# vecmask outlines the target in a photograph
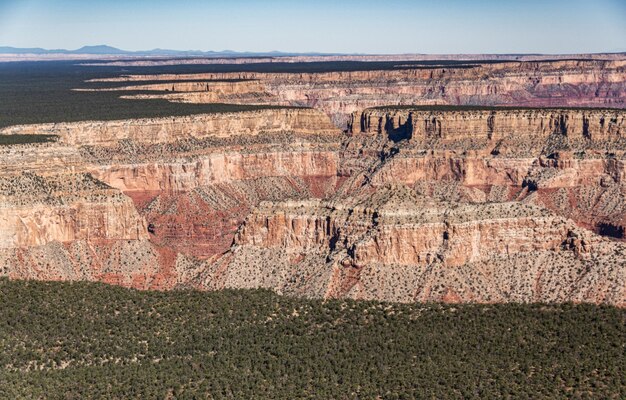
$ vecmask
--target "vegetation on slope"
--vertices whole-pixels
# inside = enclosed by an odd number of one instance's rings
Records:
[[[121,99],[121,95],[159,93],[154,91],[105,92],[71,91],[75,88],[103,88],[150,83],[150,81],[138,82],[84,82],[89,79],[114,77],[133,74],[178,74],[232,72],[280,72],[288,73],[375,70],[417,68],[468,68],[481,63],[490,63],[499,61],[465,61],[445,60],[440,61],[380,62],[359,62],[353,61],[337,62],[283,63],[179,65],[127,67],[104,64],[100,66],[79,65],[88,62],[66,61],[10,62],[0,64],[0,128],[12,125],[53,122],[67,122],[89,120],[113,120],[118,119],[188,115],[202,113],[231,112],[280,107],[265,105],[200,104],[171,103],[162,99],[133,100]]]
[[[406,305],[371,302],[307,300],[281,297],[265,290],[202,293],[194,291],[142,292],[92,283],[49,283],[0,280],[0,398],[8,398],[324,398],[351,399],[380,398],[624,398],[626,394],[626,310],[595,305],[446,305],[426,304]]]
[[[173,103],[163,99],[130,100],[119,98],[123,95],[160,93],[154,91],[96,92],[71,90],[75,88],[92,88],[84,81],[88,79],[119,76],[126,69],[107,67],[85,67],[67,62],[27,62],[25,63],[0,63],[0,128],[13,125],[55,122],[69,122],[89,120],[108,120],[175,116],[208,113],[232,112],[284,107],[265,105],[205,104],[193,104]],[[151,70],[135,68],[144,73]]]
[[[12,145],[21,144],[42,143],[51,142],[58,140],[58,135],[42,134],[35,134],[31,135],[23,134],[14,134],[12,135],[0,135],[0,146]]]
[[[536,110],[589,110],[603,110],[613,112],[620,112],[621,110],[617,108],[595,107],[541,107],[519,106],[498,106],[476,105],[385,105],[368,108],[373,110],[394,111],[398,110],[421,111],[439,111],[443,112],[452,111],[493,111]]]

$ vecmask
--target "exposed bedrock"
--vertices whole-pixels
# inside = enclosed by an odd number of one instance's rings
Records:
[[[202,80],[200,81],[179,81],[159,83],[140,84],[128,86],[122,86],[110,88],[92,89],[81,88],[75,90],[86,91],[126,91],[130,90],[149,91],[193,92],[200,92],[213,93],[221,95],[233,95],[249,93],[257,93],[264,90],[264,86],[257,80],[234,80],[230,81],[208,80]]]
[[[18,279],[63,280],[80,280],[99,281],[144,289],[171,288],[174,281],[167,270],[173,267],[175,259],[167,249],[160,249],[150,242],[145,220],[140,216],[129,197],[86,174],[37,175],[31,171],[16,175],[3,176],[0,180],[0,275]]]
[[[0,249],[0,275],[16,279],[58,280],[63,281],[95,281],[141,289],[172,289],[177,281],[177,274],[175,270],[176,255],[167,249],[159,248],[147,239],[131,240],[103,240],[82,239],[69,241],[52,241],[42,245]]]
[[[199,139],[207,137],[220,137],[224,138],[236,136],[247,137],[272,133],[316,134],[325,133],[337,133],[337,129],[324,114],[316,110],[301,108],[281,108],[263,110],[229,113],[205,114],[177,117],[107,121],[94,121],[48,124],[21,125],[1,129],[0,134],[58,134],[60,143],[76,146],[97,145],[114,145],[121,140],[132,140],[137,142],[156,143],[169,142],[186,139]]]
[[[502,203],[483,206],[467,205],[454,209],[448,206],[415,198],[412,190],[393,188],[389,193],[377,193],[372,200],[374,204],[382,198],[389,202],[380,207],[366,204],[353,206],[333,205],[316,202],[290,202],[278,205],[275,209],[266,203],[248,218],[236,238],[236,245],[254,245],[268,247],[284,247],[297,252],[321,246],[332,250],[333,246],[341,246],[346,249],[348,256],[342,262],[359,267],[374,263],[407,265],[427,265],[438,259],[451,267],[504,254],[512,255],[521,252],[557,249],[565,239],[569,228],[562,219],[540,210],[514,203]],[[401,199],[390,204],[394,197]],[[538,235],[539,230],[546,236]]]
[[[237,228],[251,208],[263,200],[277,200],[291,198],[325,197],[332,193],[341,180],[337,175],[341,133],[322,112],[308,109],[276,109],[251,112],[169,118],[151,120],[103,121],[66,124],[52,124],[6,128],[5,133],[35,134],[46,131],[60,136],[58,142],[40,145],[23,145],[0,148],[7,176],[23,181],[22,172],[27,171],[43,181],[52,175],[60,182],[72,179],[70,174],[82,174],[101,187],[96,194],[96,187],[87,187],[76,193],[88,197],[103,193],[117,196],[118,201],[103,199],[101,204],[80,200],[69,204],[58,189],[46,191],[47,200],[64,205],[56,208],[49,204],[21,209],[11,203],[7,208],[6,222],[11,228],[4,234],[16,240],[6,246],[13,247],[42,245],[51,241],[149,239],[161,248],[199,257],[209,257],[227,251]],[[131,225],[138,220],[141,234],[130,235]],[[7,198],[17,201],[11,188],[6,189]],[[116,227],[116,221],[127,221],[129,226]]]
[[[113,79],[121,82],[143,80],[238,79],[253,79],[261,85],[259,98],[277,104],[303,105],[317,108],[326,112],[339,127],[345,127],[351,113],[365,108],[388,105],[437,104],[460,105],[504,105],[538,107],[570,106],[623,108],[626,104],[626,61],[574,60],[545,61],[510,62],[459,67],[411,68],[392,70],[352,71],[316,73],[258,73],[252,72],[173,75],[134,75]],[[164,96],[174,101],[205,102],[214,102],[216,97],[192,93],[181,93],[173,97],[169,94]],[[242,95],[251,93],[242,84]],[[272,94],[271,98],[266,97],[266,93]]]
[[[467,109],[455,110],[393,109],[369,109],[353,115],[347,149],[352,155],[357,151],[370,158],[370,166],[363,179],[370,185],[380,186],[390,182],[398,182],[414,187],[424,194],[473,202],[519,200],[546,207],[597,232],[603,232],[602,224],[610,224],[620,229],[626,216],[625,195],[626,158],[625,110],[516,109]],[[351,169],[351,162],[343,162],[342,169]],[[370,143],[374,144],[367,153],[362,149]]]
[[[0,234],[0,248],[37,246],[56,241],[65,242],[77,240],[138,240],[147,238],[147,231],[143,220],[138,214],[131,200],[120,192],[98,181],[86,174],[68,174],[45,177],[29,173],[13,176],[3,176],[0,180],[0,223],[2,227]]]
[[[59,140],[51,143],[0,146],[0,224],[0,275],[22,278],[102,281],[145,289],[195,286],[202,289],[267,287],[286,294],[314,297],[346,297],[400,301],[587,301],[625,306],[626,262],[623,239],[626,216],[624,110],[387,108],[362,110],[352,115],[349,132],[343,134],[323,111],[312,109],[285,109],[158,119],[35,125],[5,128],[3,134],[56,134]]]
[[[204,155],[193,161],[167,162],[159,161],[146,164],[99,166],[92,171],[93,175],[110,185],[126,192],[135,191],[183,191],[206,185],[275,176],[288,177],[321,177],[334,178],[337,174],[338,157],[336,153],[331,151],[311,151],[289,152],[274,151],[268,152],[247,154],[235,153],[227,154],[218,152]]]
[[[345,199],[340,203],[319,201],[264,203],[252,212],[240,229],[230,252],[212,264],[201,266],[195,279],[197,286],[209,288],[234,287],[268,287],[283,293],[317,297],[346,297],[400,301],[585,301],[589,300],[624,305],[626,300],[624,261],[626,247],[579,228],[572,222],[543,209],[515,202],[470,205],[436,201],[416,196],[413,190],[401,186],[387,186],[367,195]]]
[[[413,109],[409,106],[405,109],[383,108],[367,110],[352,114],[348,126],[349,133],[385,133],[393,139],[393,134],[416,140],[434,138],[457,140],[464,139],[479,139],[498,140],[512,136],[523,137],[533,136],[543,138],[556,134],[575,140],[586,139],[593,142],[617,140],[626,136],[626,113],[622,110],[592,109],[524,109],[461,107],[434,107],[430,109],[417,107]]]

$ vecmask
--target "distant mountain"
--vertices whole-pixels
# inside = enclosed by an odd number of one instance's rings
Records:
[[[249,52],[245,51],[241,52],[231,50],[213,51],[189,50],[177,50],[156,48],[151,50],[131,51],[124,50],[107,45],[102,44],[85,46],[75,50],[34,48],[19,48],[7,46],[0,46],[0,55],[5,54],[28,55],[83,55],[106,56],[152,57],[248,57],[270,57],[293,56],[365,56],[369,54],[355,53],[350,54],[342,53],[304,52],[300,53],[294,52],[282,52],[278,51],[260,52]],[[504,59],[508,59],[528,57],[541,57],[550,56],[537,53],[519,54],[514,53],[510,54],[482,54],[483,58]],[[622,51],[612,51],[614,52],[592,53],[588,54],[605,55],[621,55],[626,54]],[[446,59],[452,56],[457,60],[459,55],[437,55],[441,59]],[[573,54],[572,57],[579,56],[583,54]],[[413,55],[420,56],[420,54],[414,54]],[[425,57],[424,59],[433,59]]]
[[[128,54],[133,52],[126,51],[111,46],[105,45],[96,45],[94,46],[84,46],[76,50],[68,52],[75,54],[96,54],[100,55],[107,54],[115,55],[120,54]]]
[[[0,54],[96,54],[100,55],[105,54],[128,54],[129,52],[105,45],[97,45],[95,46],[85,46],[75,50],[57,49],[29,48],[19,48],[7,46],[0,46]]]
[[[136,51],[129,51],[120,49],[106,45],[93,45],[91,46],[84,46],[76,50],[56,49],[30,48],[19,48],[7,46],[0,46],[0,54],[35,54],[39,55],[46,54],[65,54],[72,55],[81,54],[104,55],[152,56],[196,57],[200,56],[204,57],[208,56],[212,57],[235,56],[280,56],[303,55],[312,55],[316,56],[323,55],[329,55],[332,53],[291,53],[275,51],[265,52],[238,52],[230,50],[216,51],[184,50],[179,50],[163,49],[157,48],[152,50]]]
[[[57,54],[61,52],[67,52],[67,50],[48,50],[41,48],[18,48],[7,46],[0,46],[0,54]]]

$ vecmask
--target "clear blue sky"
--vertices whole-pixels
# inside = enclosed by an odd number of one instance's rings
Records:
[[[206,50],[266,51],[277,50],[294,52],[395,53],[508,53],[519,52],[564,53],[618,51],[626,51],[626,0],[481,0],[434,0],[430,1],[388,0],[383,1],[325,0],[258,0],[177,0],[0,0],[0,45],[24,47],[64,48],[73,49],[84,45],[105,44],[129,50],[145,50],[155,48]]]

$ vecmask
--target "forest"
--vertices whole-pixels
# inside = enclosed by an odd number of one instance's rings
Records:
[[[529,399],[588,398],[617,399],[626,398],[626,309],[587,304],[473,304],[455,305],[433,304],[396,304],[367,301],[299,299],[281,296],[266,290],[227,290],[216,292],[186,290],[144,292],[96,283],[15,281],[0,277],[0,398],[40,398],[63,399],[103,398],[318,399],[506,398]]]
[[[19,144],[41,143],[52,142],[58,140],[58,135],[42,134],[13,134],[11,135],[0,135],[0,146],[5,146]]]

